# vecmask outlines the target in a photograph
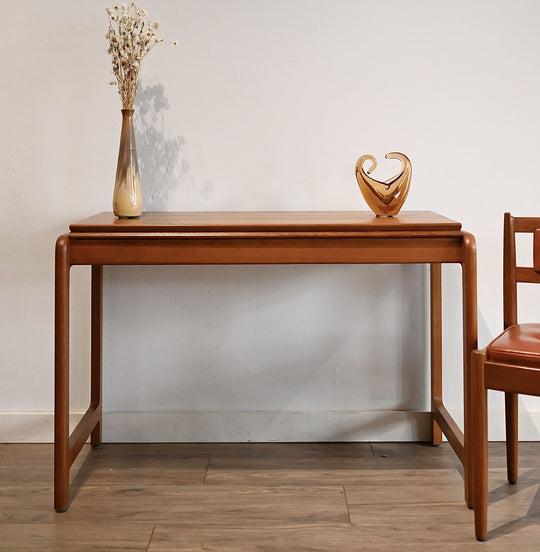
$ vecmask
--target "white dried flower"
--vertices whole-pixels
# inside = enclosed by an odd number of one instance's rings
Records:
[[[132,2],[128,8],[125,3],[106,10],[109,18],[109,30],[106,35],[109,42],[108,52],[112,58],[112,70],[122,102],[123,109],[132,109],[137,91],[138,77],[141,61],[149,52],[155,44],[164,40],[155,36],[155,31],[159,27],[157,22],[152,23],[148,19],[148,11],[137,9],[136,2]],[[178,42],[172,43],[176,46]]]

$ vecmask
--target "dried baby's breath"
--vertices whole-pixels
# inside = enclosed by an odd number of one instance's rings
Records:
[[[117,5],[107,9],[109,20],[109,29],[105,36],[109,42],[108,52],[111,56],[114,79],[110,84],[116,84],[121,98],[123,109],[133,109],[137,88],[139,71],[143,59],[158,41],[163,43],[163,39],[157,37],[155,32],[158,28],[158,23],[149,21],[147,11],[137,7],[134,1],[129,7],[125,4]],[[177,45],[176,40],[173,45]]]

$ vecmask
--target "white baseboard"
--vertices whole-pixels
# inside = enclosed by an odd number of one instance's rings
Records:
[[[52,443],[54,440],[54,414],[51,412],[0,412],[0,443]],[[81,417],[83,413],[73,413],[70,417],[70,426],[72,429]]]
[[[365,442],[377,442],[392,441],[400,442],[429,441],[431,426],[429,413],[405,411],[336,411],[314,412],[249,411],[245,412],[114,412],[104,413],[103,428],[103,438],[105,442],[282,442],[350,441]],[[0,413],[0,443],[49,443],[53,441],[53,412]],[[540,441],[540,410],[521,414],[520,425],[520,439],[526,441]],[[490,440],[504,441],[504,412],[491,410],[489,417]],[[450,411],[460,426],[463,418],[462,411]],[[72,413],[71,427],[77,423],[82,413]]]
[[[250,412],[195,412],[109,413],[104,428],[104,439],[115,441],[153,441],[262,442],[277,441],[281,442],[344,441],[413,441],[422,440],[429,435],[429,414],[422,412],[375,412],[358,411],[304,412],[254,411]]]

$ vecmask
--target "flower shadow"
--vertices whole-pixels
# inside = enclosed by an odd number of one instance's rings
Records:
[[[167,210],[172,193],[180,184],[184,180],[189,169],[189,164],[186,159],[180,159],[180,154],[187,140],[182,136],[166,137],[165,130],[165,112],[170,108],[169,103],[164,94],[164,88],[162,84],[143,86],[140,81],[135,104],[135,132],[144,208],[145,211],[162,211]]]

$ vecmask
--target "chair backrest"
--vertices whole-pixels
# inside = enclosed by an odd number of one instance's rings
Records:
[[[504,316],[504,328],[517,323],[517,283],[540,283],[540,217],[514,217],[509,213],[504,214],[504,242],[503,265],[503,294]],[[529,233],[533,235],[533,266],[527,267],[517,266],[516,257],[516,242],[515,233]]]

